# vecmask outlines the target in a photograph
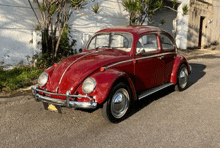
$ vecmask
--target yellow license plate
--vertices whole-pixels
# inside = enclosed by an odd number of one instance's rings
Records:
[[[45,102],[43,102],[44,108],[46,110],[54,111],[59,113],[63,113],[61,111],[61,106],[57,105],[49,104]]]
[[[48,106],[49,111],[50,110],[53,111],[58,111],[56,107],[57,106],[55,106],[51,104]]]

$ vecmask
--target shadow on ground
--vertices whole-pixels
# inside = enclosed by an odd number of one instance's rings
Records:
[[[206,67],[205,65],[194,63],[190,63],[190,64],[192,67],[192,72],[189,76],[189,83],[188,87],[190,87],[194,84],[206,74],[206,72],[204,71]]]
[[[174,86],[171,86],[151,95],[140,100],[134,102],[134,105],[132,110],[128,118],[138,112],[142,109],[147,106],[154,101],[155,101],[173,92],[174,92]],[[189,81],[188,88],[190,87],[203,77],[204,77],[206,73],[205,74],[204,70],[206,67],[205,65],[194,63],[190,63],[190,64],[192,67],[192,72],[189,76]]]

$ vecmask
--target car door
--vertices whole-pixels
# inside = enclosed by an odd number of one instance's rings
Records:
[[[158,43],[159,39],[159,37],[156,33],[154,34],[145,34],[140,37],[137,43],[135,59],[135,84],[136,90],[137,92],[151,88],[162,84],[164,82],[163,81],[164,62],[161,58],[161,50]]]
[[[165,66],[164,69],[164,83],[166,83],[170,82],[170,80],[172,72],[174,62],[176,54],[175,49],[176,47],[172,38],[172,37],[165,33],[161,33],[160,35],[160,39],[162,50],[163,55],[164,53],[164,60],[163,58]]]

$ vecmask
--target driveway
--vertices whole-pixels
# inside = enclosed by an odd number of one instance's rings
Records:
[[[190,84],[188,89],[182,92],[173,91],[173,87],[168,88],[141,100],[135,108],[129,118],[118,124],[112,124],[105,121],[102,116],[99,110],[89,113],[84,111],[64,108],[62,114],[44,110],[42,103],[35,102],[31,95],[23,95],[10,98],[0,98],[0,147],[66,147],[114,147],[121,148],[128,147],[135,148],[139,147],[143,148],[162,147],[181,147],[186,148],[193,147],[197,148],[202,147],[206,148],[211,147],[219,147],[219,138],[220,126],[219,122],[220,116],[219,104],[220,92],[220,55],[209,55],[198,58],[189,60],[194,72],[189,76]]]

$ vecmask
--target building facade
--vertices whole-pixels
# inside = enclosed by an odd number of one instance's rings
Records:
[[[188,13],[189,17],[188,24],[187,47],[190,48],[194,48],[196,47],[203,48],[212,44],[220,43],[219,42],[219,12],[220,5],[218,0],[191,0],[189,4],[189,11]]]

